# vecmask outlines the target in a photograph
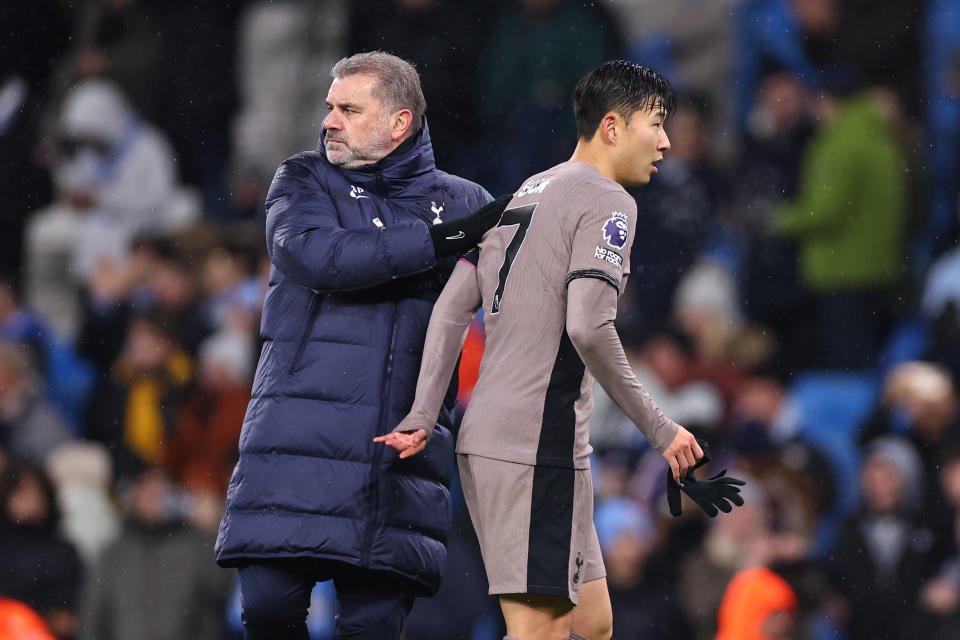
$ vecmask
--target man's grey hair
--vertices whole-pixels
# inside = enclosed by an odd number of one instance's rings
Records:
[[[357,74],[369,74],[377,79],[373,95],[383,103],[384,115],[408,108],[413,115],[411,131],[416,132],[420,129],[423,115],[426,109],[426,103],[422,92],[419,75],[412,64],[394,55],[380,51],[357,53],[339,60],[331,69],[331,76],[335,79]]]

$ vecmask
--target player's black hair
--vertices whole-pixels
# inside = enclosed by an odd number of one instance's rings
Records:
[[[659,110],[665,117],[671,114],[676,106],[676,96],[668,80],[662,75],[646,66],[623,60],[614,60],[605,63],[583,76],[578,82],[574,91],[574,113],[580,138],[588,141],[592,138],[604,115],[611,111],[618,113],[629,123],[630,116],[635,112],[642,109]]]

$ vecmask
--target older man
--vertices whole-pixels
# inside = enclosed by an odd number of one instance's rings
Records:
[[[267,243],[272,265],[262,318],[264,344],[240,441],[240,458],[232,477],[216,549],[218,563],[239,568],[246,638],[308,638],[304,622],[314,582],[333,579],[338,595],[337,638],[397,638],[416,595],[429,595],[438,588],[444,566],[450,507],[447,486],[452,470],[451,412],[455,393],[448,392],[429,448],[414,460],[400,460],[392,450],[373,445],[373,436],[388,433],[412,405],[420,358],[431,310],[456,261],[498,218],[506,201],[494,201],[480,186],[437,170],[424,114],[425,104],[415,68],[393,55],[377,52],[356,54],[335,64],[319,150],[297,154],[281,164],[267,196]]]

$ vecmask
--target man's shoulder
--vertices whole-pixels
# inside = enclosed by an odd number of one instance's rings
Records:
[[[530,176],[522,183],[516,194],[517,198],[541,197],[546,199],[552,206],[561,205],[562,210],[571,212],[616,205],[626,210],[631,209],[634,216],[636,209],[635,201],[622,186],[600,173],[594,166],[583,162],[567,161]]]
[[[282,162],[280,166],[301,166],[315,172],[320,171],[322,166],[325,164],[320,153],[316,151],[301,151],[289,157]]]
[[[467,179],[436,169],[435,171],[436,177],[445,190],[455,195],[462,195],[471,202],[476,202],[475,206],[481,206],[494,199],[488,192],[480,185]]]
[[[301,151],[285,159],[280,165],[273,180],[284,178],[318,183],[322,185],[328,185],[332,167],[318,151]]]

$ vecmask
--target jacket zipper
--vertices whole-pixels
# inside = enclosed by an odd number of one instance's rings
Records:
[[[302,356],[309,338],[314,322],[319,311],[319,304],[321,295],[317,293],[313,293],[313,297],[311,301],[307,324],[301,337],[293,360],[288,369],[288,375],[291,375],[295,370]]]
[[[384,448],[384,445],[375,445],[371,464],[370,481],[373,505],[372,514],[367,520],[361,559],[361,566],[366,567],[369,561],[370,551],[379,515],[379,479],[380,473],[379,466]],[[387,359],[385,366],[385,377],[381,399],[380,416],[378,421],[379,433],[384,433],[384,423],[389,414],[389,403],[392,374],[392,365],[397,336],[396,313],[397,307],[393,304],[393,312],[391,320],[392,330]]]

